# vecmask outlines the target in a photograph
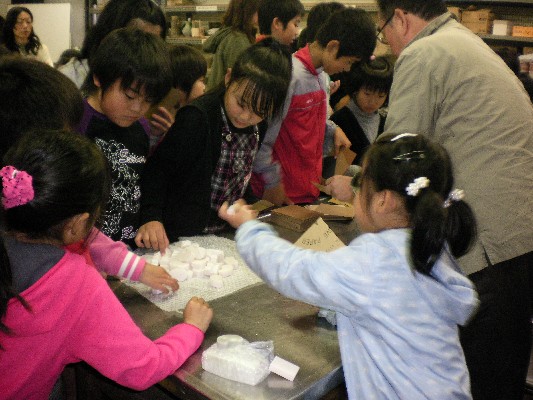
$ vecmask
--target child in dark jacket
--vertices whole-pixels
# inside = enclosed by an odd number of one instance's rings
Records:
[[[227,226],[216,214],[223,201],[233,201],[243,196],[251,175],[252,164],[260,142],[258,124],[264,119],[276,115],[282,107],[290,81],[291,69],[290,55],[284,47],[272,39],[265,39],[244,51],[231,70],[226,73],[224,82],[216,90],[209,92],[178,111],[174,124],[148,161],[142,180],[142,204],[141,217],[142,225],[135,240],[138,246],[164,250],[170,241],[176,241],[179,237],[219,231]]]

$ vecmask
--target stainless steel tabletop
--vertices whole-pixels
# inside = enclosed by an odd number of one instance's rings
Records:
[[[161,387],[178,398],[187,399],[285,399],[318,399],[343,382],[343,376],[336,329],[322,318],[317,317],[318,308],[284,297],[263,283],[259,283],[210,302],[214,312],[214,318],[207,332],[202,346],[177,372],[160,383]],[[274,354],[299,366],[300,369],[293,383],[272,373],[262,382],[253,386],[224,379],[203,370],[201,366],[201,354],[222,334],[237,334],[249,341],[274,341]],[[132,317],[148,337],[154,339],[164,334],[168,328],[183,320],[180,314],[162,310],[125,284],[117,281],[110,284],[112,288]],[[355,223],[339,223],[329,222],[331,229],[346,243],[356,235]],[[280,235],[288,240],[294,241],[302,234],[277,228]]]

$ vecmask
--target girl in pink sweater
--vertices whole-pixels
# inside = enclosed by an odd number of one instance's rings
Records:
[[[173,373],[200,345],[212,318],[212,311],[204,300],[193,297],[184,309],[184,323],[176,325],[155,342],[145,337],[96,270],[88,265],[84,256],[63,250],[65,246],[85,239],[89,241],[109,188],[109,178],[104,157],[95,145],[87,139],[67,132],[47,131],[26,135],[6,154],[0,174],[2,181],[2,213],[3,233],[0,240],[0,377],[10,385],[0,385],[0,399],[47,399],[66,364],[85,361],[106,376],[125,386],[139,390],[147,388]]]

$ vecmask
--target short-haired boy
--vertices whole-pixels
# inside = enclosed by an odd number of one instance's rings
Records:
[[[276,204],[307,203],[315,201],[318,197],[320,191],[311,183],[320,182],[322,175],[322,165],[323,145],[325,137],[333,137],[337,151],[342,146],[350,147],[350,143],[340,128],[332,123],[326,124],[329,86],[329,75],[350,70],[351,64],[370,57],[375,47],[376,42],[374,22],[365,10],[354,8],[347,8],[332,14],[319,31],[315,40],[310,44],[293,54],[293,69],[291,83],[282,114],[277,119],[270,121],[266,136],[254,162],[254,175],[252,179],[252,189],[255,196],[268,200]]]
[[[302,3],[298,0],[261,0],[258,10],[258,22],[261,35],[258,39],[258,41],[270,36],[282,44],[289,46],[297,39],[299,32],[299,25],[303,16],[305,13],[305,9]]]

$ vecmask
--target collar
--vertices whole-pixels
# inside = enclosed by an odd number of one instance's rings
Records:
[[[416,41],[429,36],[433,34],[438,30],[444,25],[455,19],[450,12],[446,12],[430,21],[427,26],[423,29],[407,44],[406,48]]]

